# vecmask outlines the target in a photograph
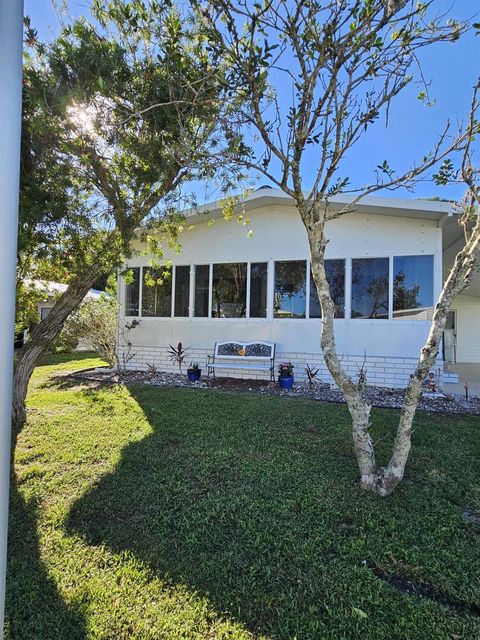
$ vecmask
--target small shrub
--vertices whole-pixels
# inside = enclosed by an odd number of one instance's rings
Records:
[[[282,377],[294,376],[294,365],[290,362],[284,362],[279,365],[279,375]]]
[[[61,339],[68,341],[84,341],[102,356],[103,356],[110,366],[114,368],[116,361],[116,355],[115,351],[116,339],[117,314],[118,306],[115,298],[104,296],[97,298],[90,298],[84,301],[77,310],[67,321],[61,335]]]

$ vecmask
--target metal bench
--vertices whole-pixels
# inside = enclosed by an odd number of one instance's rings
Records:
[[[274,368],[275,352],[275,343],[258,341],[252,342],[227,341],[223,342],[216,342],[213,355],[208,355],[207,368],[207,378],[212,372],[214,380],[216,370],[229,369],[252,370],[270,372],[270,379],[274,382],[275,372]]]

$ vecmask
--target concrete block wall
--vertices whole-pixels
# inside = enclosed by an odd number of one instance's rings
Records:
[[[384,357],[356,355],[345,355],[341,357],[343,367],[353,379],[357,379],[363,363],[367,369],[367,385],[394,388],[402,388],[406,386],[417,362],[416,358]],[[133,345],[131,349],[132,358],[128,362],[126,366],[127,370],[148,370],[149,366],[154,365],[160,372],[179,373],[178,365],[171,361],[168,351],[168,346],[162,347],[139,345]],[[319,369],[317,379],[327,383],[333,384],[331,376],[320,353],[277,352],[275,360],[275,377],[278,377],[278,366],[281,362],[290,361],[296,366],[294,371],[296,380],[300,382],[306,379],[305,367],[307,363]],[[213,349],[189,348],[181,371],[185,373],[190,362],[197,362],[202,370],[202,375],[207,375],[207,355],[213,353]],[[253,379],[269,379],[269,372],[243,370],[231,368],[216,372],[218,377],[224,376]],[[120,361],[122,361],[122,346],[119,350]],[[242,358],[238,358],[238,363],[242,362]],[[439,365],[442,374],[444,369]]]

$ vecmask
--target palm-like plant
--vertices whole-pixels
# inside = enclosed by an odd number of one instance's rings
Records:
[[[171,361],[178,364],[181,373],[182,371],[182,365],[186,356],[188,349],[184,349],[182,344],[180,341],[176,347],[169,345],[169,351],[168,349],[169,356]]]
[[[319,368],[312,366],[307,363],[305,369],[306,374],[308,381],[309,386],[313,386],[314,383],[320,370]]]

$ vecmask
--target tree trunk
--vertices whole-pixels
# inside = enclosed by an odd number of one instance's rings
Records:
[[[421,351],[417,366],[406,389],[405,397],[393,448],[392,456],[382,475],[380,486],[382,495],[389,495],[403,478],[411,446],[411,438],[413,421],[421,394],[422,383],[435,363],[438,353],[448,313],[455,298],[468,287],[475,272],[478,268],[480,237],[478,231],[467,242],[465,248],[458,253],[454,264],[436,304],[428,337]]]
[[[411,446],[411,437],[414,418],[421,393],[422,383],[435,363],[447,316],[453,301],[457,295],[466,289],[479,265],[480,239],[480,221],[476,226],[464,249],[458,253],[454,264],[436,305],[428,337],[420,355],[417,366],[406,389],[406,393],[390,460],[386,467],[382,467],[377,464],[373,442],[369,432],[371,407],[363,392],[362,382],[355,384],[345,372],[337,355],[334,331],[334,306],[325,272],[324,255],[327,242],[324,232],[325,221],[320,221],[313,224],[306,224],[311,254],[311,262],[313,277],[322,309],[322,324],[321,345],[326,364],[333,379],[343,392],[352,420],[352,432],[355,451],[360,472],[360,483],[363,489],[385,496],[390,495],[403,478]]]
[[[322,310],[322,323],[321,346],[327,367],[334,380],[343,392],[352,420],[352,434],[354,446],[361,477],[361,486],[368,490],[376,490],[381,472],[377,464],[375,454],[373,442],[369,432],[371,406],[364,394],[362,382],[355,384],[342,367],[336,348],[334,329],[334,322],[335,308],[330,292],[325,270],[324,255],[327,242],[324,235],[324,223],[317,223],[307,227],[311,256],[311,264],[314,282],[316,287]]]
[[[100,275],[96,268],[91,270],[80,279],[71,283],[67,289],[59,298],[47,317],[34,327],[27,341],[16,356],[14,365],[13,398],[12,416],[13,426],[13,442],[15,442],[26,420],[25,400],[28,388],[29,381],[38,360],[53,343],[61,331],[66,320],[70,315],[81,303],[86,295]]]

